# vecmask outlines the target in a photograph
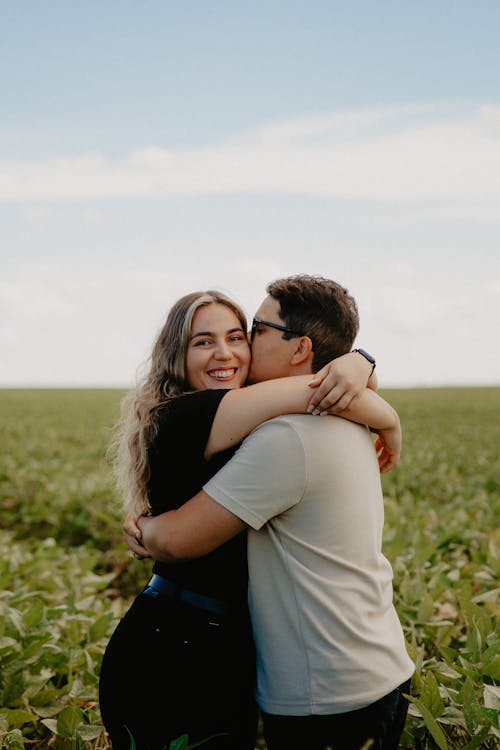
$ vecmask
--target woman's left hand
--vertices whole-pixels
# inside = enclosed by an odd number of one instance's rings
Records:
[[[365,391],[371,372],[371,365],[365,358],[355,353],[347,353],[330,362],[315,374],[309,384],[314,391],[309,402],[309,409],[313,414],[326,413],[332,414],[339,413],[349,408],[352,402]]]

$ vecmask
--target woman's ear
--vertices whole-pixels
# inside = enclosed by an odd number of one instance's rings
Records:
[[[297,344],[292,356],[290,363],[293,366],[299,366],[304,364],[313,358],[313,349],[312,340],[307,336],[302,336],[297,340]]]

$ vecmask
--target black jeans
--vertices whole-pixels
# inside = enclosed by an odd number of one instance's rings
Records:
[[[161,597],[154,599],[141,593],[135,600],[113,633],[103,658],[99,687],[100,706],[103,723],[110,736],[114,750],[131,750],[130,733],[134,738],[137,750],[162,750],[169,747],[171,740],[188,733],[190,744],[214,735],[214,739],[202,746],[204,750],[254,750],[257,722],[257,712],[254,700],[254,653],[247,613],[239,613],[232,617],[220,616]]]
[[[359,750],[371,739],[370,750],[397,750],[400,737],[404,727],[409,703],[402,693],[409,694],[411,680],[408,680],[392,692],[365,708],[341,714],[328,715],[290,716],[263,714],[264,735],[269,750],[325,750],[328,746],[334,750]]]

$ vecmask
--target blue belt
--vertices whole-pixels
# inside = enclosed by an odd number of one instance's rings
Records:
[[[176,601],[206,610],[212,614],[221,615],[227,614],[231,611],[231,607],[227,604],[217,599],[194,592],[184,588],[178,584],[169,581],[158,574],[154,574],[148,582],[142,593],[148,596],[155,598],[161,596],[172,599]]]

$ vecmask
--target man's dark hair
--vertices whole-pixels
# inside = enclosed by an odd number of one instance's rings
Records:
[[[293,331],[312,339],[313,349],[312,371],[316,372],[331,360],[350,351],[358,332],[359,324],[358,308],[355,301],[346,288],[331,280],[318,276],[311,276],[301,274],[272,281],[266,288],[267,293],[279,303],[279,315],[285,325]],[[293,334],[285,332],[282,337],[286,339],[292,338]]]

